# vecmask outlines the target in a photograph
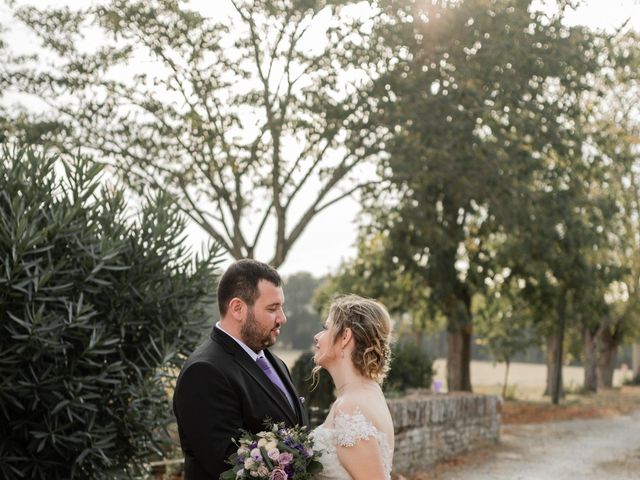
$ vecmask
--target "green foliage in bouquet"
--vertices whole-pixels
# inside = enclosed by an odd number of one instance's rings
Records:
[[[241,436],[237,442],[238,448],[226,462],[233,466],[219,477],[223,480],[250,479],[267,480],[312,480],[314,476],[322,471],[322,464],[317,460],[322,453],[313,450],[312,440],[305,426],[287,427],[282,423],[273,424],[270,420],[265,420],[265,430],[256,434],[241,430]]]
[[[28,478],[34,479],[111,478],[141,475],[140,466],[168,440],[163,427],[171,420],[167,389],[184,356],[200,341],[206,319],[204,311],[216,282],[217,247],[194,260],[183,245],[184,220],[173,210],[171,200],[165,193],[144,199],[138,216],[126,211],[122,191],[107,184],[99,166],[79,157],[66,162],[30,150],[4,149],[0,166],[0,408],[0,477],[6,480]]]

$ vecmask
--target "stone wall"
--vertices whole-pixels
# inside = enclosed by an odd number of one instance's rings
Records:
[[[460,454],[482,446],[498,442],[501,418],[500,413],[500,401],[498,397],[463,393],[441,394],[416,393],[397,399],[387,399],[395,429],[395,448],[393,462],[394,473],[405,474],[420,469],[427,469],[438,461],[453,458]],[[182,472],[182,459],[151,462],[152,478],[164,479],[167,471]],[[315,426],[323,422],[327,412],[316,409],[310,412]],[[182,479],[181,473],[175,473],[171,478]]]
[[[395,433],[394,472],[405,473],[418,469],[428,468],[436,462],[452,458],[464,452],[499,441],[500,421],[500,401],[498,397],[478,395],[467,393],[453,394],[415,394],[399,399],[389,399],[388,403],[394,423]]]

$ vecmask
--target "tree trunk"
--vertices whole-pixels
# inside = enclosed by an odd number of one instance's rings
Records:
[[[562,375],[564,338],[565,328],[565,318],[564,311],[562,311],[559,318],[557,334],[555,338],[556,342],[554,364],[554,375],[552,383],[551,398],[553,404],[556,405],[558,404],[562,395],[563,383]]]
[[[634,378],[636,377],[634,376],[640,375],[640,342],[638,342],[633,345],[632,362],[632,367]]]
[[[447,387],[449,392],[454,391],[472,391],[470,375],[471,349],[471,335],[472,329],[470,311],[470,301],[452,296],[447,303]]]
[[[546,387],[544,392],[544,396],[550,396],[553,390],[554,379],[557,379],[556,365],[555,361],[556,357],[557,339],[557,334],[547,336],[546,341],[545,356],[545,360],[547,368],[547,376]],[[561,380],[560,396],[564,397],[563,385]],[[560,370],[560,376],[562,380],[562,370]]]
[[[422,329],[415,329],[414,332],[414,339],[416,344],[419,349],[423,348],[424,332]]]
[[[562,375],[564,342],[566,318],[566,300],[565,296],[558,297],[558,303],[557,307],[558,317],[556,325],[556,333],[554,337],[555,343],[554,347],[553,370],[553,375],[551,379],[550,392],[552,404],[557,405],[563,395],[563,380]]]
[[[508,381],[508,378],[510,363],[511,362],[507,360],[505,363],[506,364],[504,381],[503,385],[502,394],[503,401],[506,397]]]
[[[597,380],[597,339],[598,331],[593,331],[586,326],[583,331],[583,341],[584,359],[583,363],[584,369],[584,392],[597,392],[598,381]]]
[[[613,384],[613,375],[616,361],[619,342],[616,336],[611,334],[609,328],[603,328],[598,337],[598,365],[597,370],[598,386],[602,388],[612,388]]]
[[[470,341],[471,335],[462,329],[457,331],[449,331],[447,334],[447,385],[448,391],[472,391],[470,379]]]

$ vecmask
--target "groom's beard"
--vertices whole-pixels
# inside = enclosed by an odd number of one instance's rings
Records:
[[[243,342],[256,353],[275,344],[275,339],[272,335],[272,329],[270,328],[266,329],[257,322],[253,309],[249,309],[246,320],[242,326],[240,332],[241,337]],[[274,328],[279,327],[279,325],[274,325]]]

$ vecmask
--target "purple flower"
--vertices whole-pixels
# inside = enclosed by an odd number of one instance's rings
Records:
[[[257,462],[261,461],[262,460],[262,456],[261,452],[258,448],[254,448],[251,452],[250,455],[253,460]]]
[[[289,478],[293,478],[294,476],[294,469],[293,464],[287,464],[284,469]]]
[[[286,480],[288,479],[288,475],[285,471],[285,470],[278,468],[276,468],[270,472],[269,479],[272,480]]]

